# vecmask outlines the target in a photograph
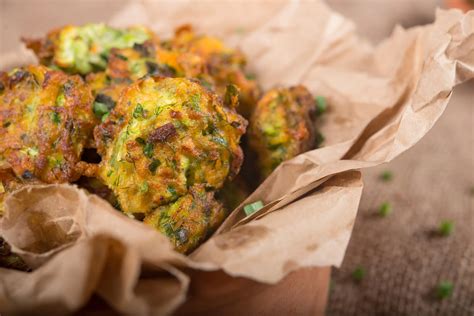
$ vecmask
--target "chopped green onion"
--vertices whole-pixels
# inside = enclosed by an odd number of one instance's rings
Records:
[[[438,229],[438,231],[440,235],[445,237],[450,236],[454,229],[454,223],[451,221],[443,221],[440,225]]]
[[[321,115],[327,111],[327,102],[325,97],[323,96],[316,96],[315,100],[316,104],[316,113],[317,115]]]
[[[161,164],[159,160],[153,159],[151,163],[148,166],[149,171],[153,174],[155,173],[160,164]]]
[[[244,211],[247,216],[248,216],[256,212],[264,207],[264,206],[263,202],[259,200],[260,201],[253,202],[255,203],[248,204],[244,206]]]
[[[153,144],[151,143],[146,143],[146,144],[143,149],[143,152],[146,157],[151,158],[153,155]]]
[[[137,104],[137,105],[134,110],[133,113],[133,118],[139,118],[143,117],[144,111],[143,106],[141,104]]]
[[[51,115],[51,119],[55,124],[59,124],[61,120],[58,112],[52,112]]]
[[[365,269],[361,266],[359,266],[353,271],[352,275],[353,279],[357,282],[361,282],[364,278],[366,274],[366,273]]]
[[[148,192],[149,188],[148,184],[147,182],[143,182],[140,186],[139,190],[141,193],[145,193]]]
[[[436,288],[436,295],[438,299],[444,299],[451,296],[453,292],[454,287],[452,283],[447,281],[443,281],[439,283]]]
[[[387,170],[385,170],[385,171],[381,173],[380,178],[382,181],[387,182],[391,181],[393,178],[393,173],[391,171]]]
[[[109,109],[106,104],[99,102],[94,102],[93,105],[93,111],[97,118],[101,119],[106,115],[109,113]]]
[[[389,215],[392,211],[392,207],[390,203],[389,202],[385,202],[383,203],[382,203],[379,209],[379,215],[383,217],[385,217]]]

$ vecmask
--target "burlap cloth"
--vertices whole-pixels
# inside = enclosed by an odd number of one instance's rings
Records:
[[[417,146],[389,164],[369,170],[364,175],[365,187],[356,223],[344,262],[340,269],[332,269],[332,287],[326,315],[474,315],[474,195],[469,192],[474,183],[474,81],[455,89],[452,100],[444,115],[433,129]],[[441,301],[433,297],[433,290],[441,280],[451,281],[454,286],[453,296]],[[455,222],[455,229],[450,237],[439,237],[434,232],[445,218]],[[378,214],[378,207],[385,201],[390,201],[393,207],[393,213],[383,219]],[[361,283],[353,282],[352,273],[360,265],[367,271]],[[386,183],[379,181],[380,173],[386,169],[391,170],[394,176],[392,182]],[[457,164],[446,164],[455,159]]]
[[[365,187],[354,230],[343,265],[340,269],[333,269],[330,295],[326,315],[474,315],[474,194],[469,193],[474,184],[474,81],[457,88],[445,113],[432,130],[413,148],[388,165],[373,168],[364,172]],[[402,1],[395,3],[371,1],[348,1],[334,0],[329,2],[334,8],[355,21],[361,33],[376,41],[387,35],[397,22],[405,26],[428,23],[432,18],[436,1]],[[432,294],[439,281],[451,281],[455,287],[451,298],[439,300]],[[448,237],[439,237],[434,233],[442,220],[452,220],[455,224],[454,232]],[[393,208],[393,213],[385,218],[378,216],[379,206],[388,200]],[[352,273],[359,266],[363,267],[367,274],[359,284],[353,280]],[[393,180],[387,183],[380,181],[379,176],[385,170],[393,171]],[[446,163],[455,160],[456,164]]]

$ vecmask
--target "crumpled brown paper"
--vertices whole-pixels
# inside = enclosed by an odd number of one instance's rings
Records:
[[[281,165],[244,203],[263,200],[267,206],[247,218],[239,207],[227,219],[215,235],[188,257],[175,253],[166,238],[140,223],[126,217],[98,198],[68,185],[29,187],[16,192],[7,199],[5,215],[0,224],[0,234],[36,269],[31,273],[0,269],[0,312],[39,312],[61,314],[79,309],[95,293],[116,310],[128,314],[168,314],[185,300],[189,277],[183,272],[185,268],[208,270],[222,269],[231,276],[241,276],[273,284],[298,267],[340,265],[350,236],[362,190],[360,169],[377,165],[391,160],[412,146],[426,134],[444,111],[455,85],[474,77],[474,11],[464,15],[458,11],[438,11],[435,24],[406,30],[396,28],[391,37],[376,46],[372,46],[357,36],[351,23],[318,1],[238,2],[234,1],[170,2],[141,1],[130,4],[110,22],[116,25],[144,23],[168,35],[178,24],[191,23],[200,31],[221,36],[244,51],[264,88],[303,83],[315,94],[327,97],[330,108],[319,127],[326,138],[325,147],[305,153]],[[20,52],[15,60],[25,60]],[[3,65],[16,63],[9,58]]]

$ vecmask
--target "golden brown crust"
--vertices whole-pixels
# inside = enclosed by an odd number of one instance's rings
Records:
[[[96,123],[92,110],[92,93],[79,76],[69,76],[61,72],[48,69],[42,66],[28,66],[13,70],[10,74],[1,76],[1,83],[4,88],[0,95],[0,132],[5,138],[0,144],[0,159],[9,164],[17,176],[25,180],[37,179],[47,183],[68,182],[76,179],[81,175],[76,167],[79,162],[83,148],[90,140],[93,128]]]

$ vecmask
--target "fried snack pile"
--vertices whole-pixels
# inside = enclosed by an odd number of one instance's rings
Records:
[[[189,25],[178,28],[173,38],[161,41],[149,28],[141,26],[119,29],[100,24],[89,24],[82,26],[68,26],[51,31],[43,39],[23,40],[34,51],[42,65],[32,65],[0,73],[0,124],[4,137],[0,145],[0,217],[3,210],[3,201],[8,193],[28,184],[47,183],[74,183],[103,198],[126,215],[153,227],[168,237],[178,251],[189,254],[220,225],[228,213],[249,196],[248,188],[256,186],[258,179],[251,183],[239,173],[244,159],[244,154],[240,144],[243,137],[249,145],[246,154],[255,155],[261,181],[282,162],[315,147],[314,111],[316,102],[304,86],[272,89],[263,95],[255,78],[246,72],[246,57],[238,50],[227,47],[221,40],[210,36],[196,34]],[[245,118],[250,119],[250,133],[245,135],[248,123]]]

